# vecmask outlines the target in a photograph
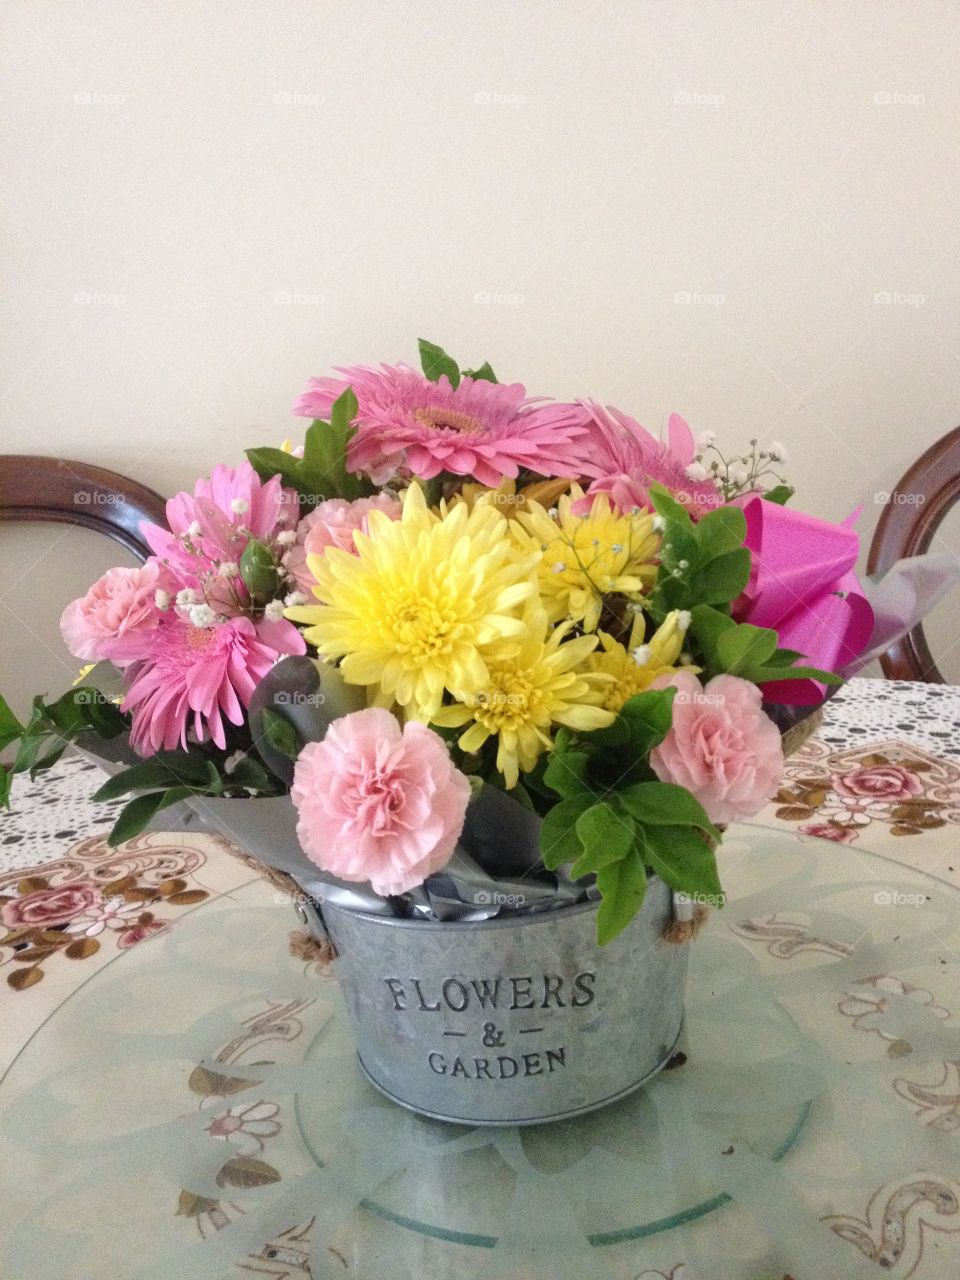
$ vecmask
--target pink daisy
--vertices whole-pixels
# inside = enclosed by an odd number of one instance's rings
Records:
[[[528,398],[522,384],[497,384],[464,376],[455,390],[444,374],[436,384],[408,366],[382,366],[378,369],[362,366],[338,369],[343,378],[313,378],[293,409],[300,416],[327,419],[334,401],[350,386],[358,399],[357,431],[349,446],[348,463],[352,470],[366,470],[377,484],[383,483],[403,465],[420,478],[428,479],[444,471],[472,477],[483,484],[494,488],[505,478],[515,478],[522,467],[545,476],[580,475],[583,469],[581,444],[588,431],[581,411],[574,405],[541,402]]]
[[[263,483],[248,461],[237,467],[217,466],[209,479],[198,479],[192,495],[183,491],[167,502],[166,512],[169,529],[145,522],[140,528],[166,573],[164,586],[173,590],[190,588],[219,614],[231,615],[243,611],[248,595],[236,567],[251,537],[270,544],[279,532],[296,527],[299,513],[297,494],[282,487],[278,475]]]
[[[584,450],[583,472],[594,478],[588,494],[607,493],[620,510],[626,511],[636,506],[650,507],[649,486],[654,483],[664,485],[695,517],[723,504],[724,499],[712,481],[692,478],[688,471],[695,466],[696,444],[688,424],[676,413],[669,418],[667,441],[659,441],[636,421],[615,408],[602,406],[592,401],[582,401],[580,407],[588,434],[588,442]]]
[[[149,652],[128,671],[129,688],[121,709],[133,712],[130,742],[141,757],[187,745],[187,733],[191,725],[199,741],[208,737],[222,749],[225,745],[224,717],[235,726],[244,723],[243,708],[248,705],[255,686],[275,664],[279,653],[302,654],[306,648],[298,630],[288,622],[254,624],[248,617],[237,617],[213,627],[198,627],[173,615],[165,615],[151,634]]]

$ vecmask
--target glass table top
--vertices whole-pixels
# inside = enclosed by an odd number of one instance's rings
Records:
[[[213,1280],[235,1276],[526,1280],[661,1280],[852,1280],[884,1273],[918,1279],[960,1276],[960,891],[860,849],[742,825],[728,832],[720,857],[729,902],[692,945],[684,1034],[674,1064],[628,1099],[574,1121],[528,1128],[468,1128],[420,1118],[383,1099],[361,1076],[333,976],[288,954],[292,909],[266,882],[255,881],[184,916],[171,932],[121,954],[68,997],[25,1046],[0,1084],[0,1145],[4,1190],[0,1218],[0,1275],[26,1280]]]

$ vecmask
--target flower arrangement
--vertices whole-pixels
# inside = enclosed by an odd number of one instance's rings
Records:
[[[422,373],[406,366],[351,367],[312,381],[294,411],[311,420],[300,447],[256,448],[167,503],[167,527],[143,527],[152,555],[142,567],[112,569],[63,612],[62,631],[70,652],[89,665],[77,686],[52,703],[38,697],[26,725],[0,699],[0,747],[19,742],[15,762],[3,772],[5,802],[13,773],[50,767],[69,743],[118,738],[137,758],[100,787],[98,799],[128,797],[110,837],[113,844],[134,835],[167,806],[192,797],[292,796],[302,850],[329,875],[400,900],[447,867],[480,796],[495,788],[519,814],[539,819],[540,863],[599,895],[598,940],[608,942],[627,926],[643,902],[649,875],[696,899],[722,902],[715,852],[722,825],[756,813],[776,791],[783,762],[777,707],[814,707],[870,638],[872,616],[853,574],[857,534],[789,510],[780,443],[731,458],[673,414],[662,442],[625,414],[587,400],[564,404],[527,396],[523,385],[499,383],[488,363],[466,371],[434,343],[420,342]]]

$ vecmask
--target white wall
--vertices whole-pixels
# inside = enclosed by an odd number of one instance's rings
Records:
[[[293,0],[8,0],[4,7],[6,232],[1,255],[5,341],[0,372],[4,449],[89,458],[170,492],[247,444],[280,439],[298,426],[287,410],[307,376],[350,360],[413,359],[418,334],[441,342],[465,362],[489,358],[499,373],[552,396],[592,395],[627,409],[655,429],[672,408],[739,445],[751,435],[786,441],[803,506],[837,519],[863,501],[868,534],[880,509],[875,500],[923,448],[960,421],[959,5],[945,0],[703,0],[699,2],[552,0],[315,3]]]

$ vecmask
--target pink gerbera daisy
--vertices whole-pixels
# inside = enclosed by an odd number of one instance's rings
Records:
[[[580,405],[589,440],[584,450],[583,472],[594,478],[587,496],[605,492],[622,512],[637,506],[651,506],[648,489],[652,483],[663,484],[695,517],[723,504],[724,499],[711,479],[697,478],[696,443],[688,425],[677,413],[670,416],[666,441],[659,441],[636,421],[615,408],[602,406],[592,401],[582,401]]]
[[[349,468],[368,472],[376,483],[384,483],[402,465],[419,478],[428,479],[444,471],[475,478],[479,483],[496,488],[504,478],[515,478],[522,467],[545,476],[579,475],[582,471],[580,439],[588,433],[581,411],[574,405],[541,402],[528,397],[522,384],[499,384],[464,376],[455,389],[444,374],[436,384],[407,365],[337,369],[343,378],[313,378],[293,410],[305,417],[328,419],[333,402],[350,386],[358,399],[357,431],[348,448]]]
[[[152,632],[148,654],[128,671],[129,688],[121,709],[133,712],[130,742],[140,756],[149,756],[162,749],[186,748],[188,728],[192,727],[199,741],[210,737],[218,747],[225,747],[224,715],[231,724],[241,725],[254,688],[275,663],[279,653],[304,653],[305,645],[298,631],[287,622],[256,624],[247,617],[237,617],[213,627],[198,627],[173,615],[166,615]]]
[[[198,479],[192,495],[183,491],[167,502],[166,512],[169,529],[143,522],[142,532],[165,571],[165,586],[174,590],[189,588],[220,615],[231,615],[244,610],[248,595],[238,572],[238,563],[251,537],[270,544],[282,530],[295,529],[299,515],[297,494],[282,487],[279,475],[263,483],[248,461],[237,467],[217,466],[209,479]]]

